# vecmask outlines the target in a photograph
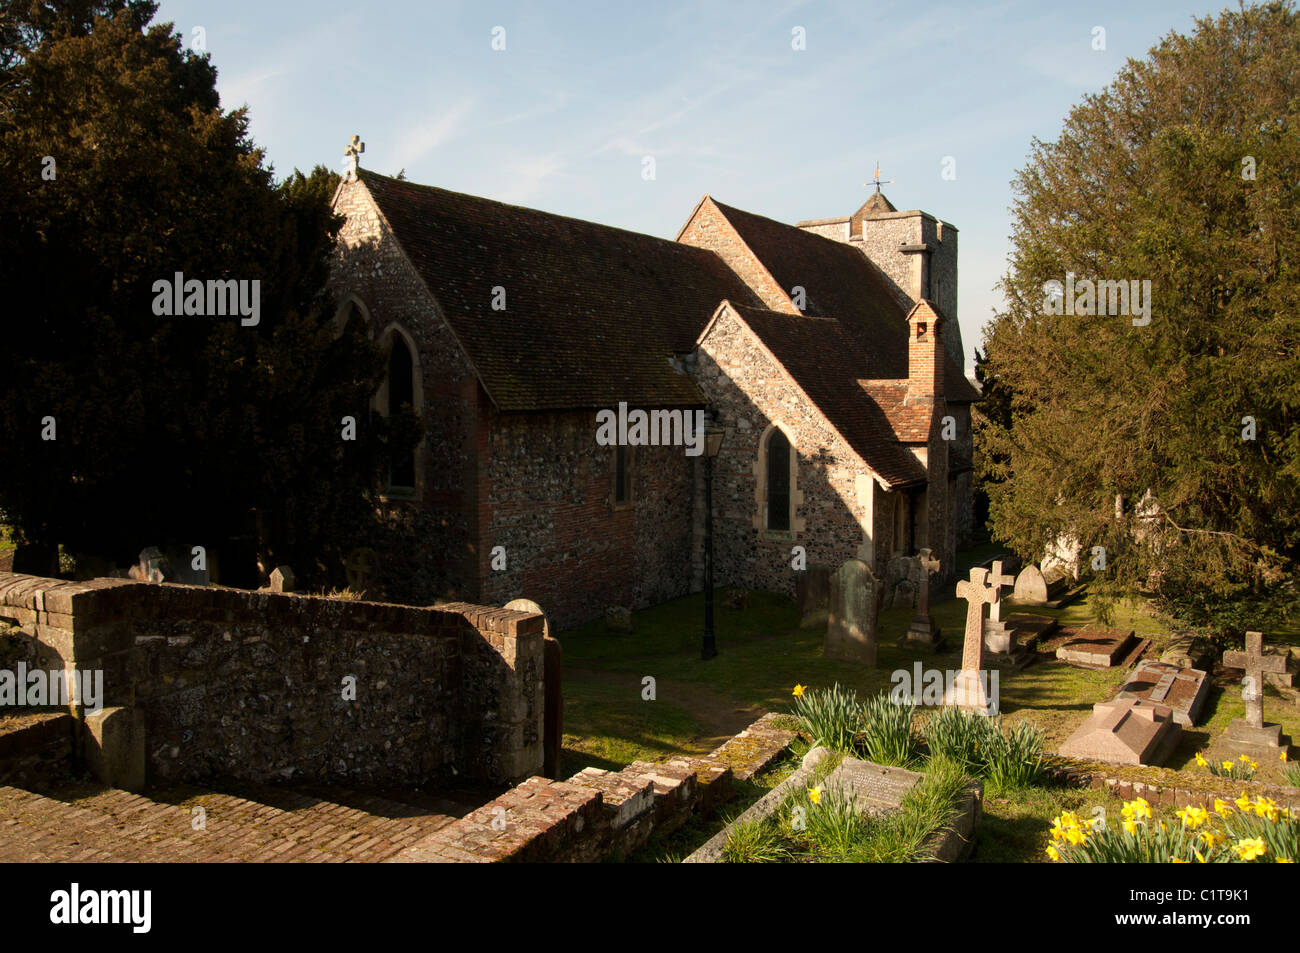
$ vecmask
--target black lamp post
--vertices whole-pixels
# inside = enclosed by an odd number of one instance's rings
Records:
[[[725,434],[723,429],[711,424],[705,430],[704,466],[705,501],[706,511],[704,551],[705,624],[701,658],[706,660],[716,657],[717,653],[714,629],[713,576],[712,497],[713,463],[721,448]]]

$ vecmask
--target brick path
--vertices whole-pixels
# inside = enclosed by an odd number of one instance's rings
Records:
[[[387,791],[382,794],[337,788],[276,787],[239,783],[223,786],[222,790],[176,787],[152,791],[145,797],[91,783],[69,784],[46,795],[0,785],[0,862],[59,861],[125,862],[371,862],[385,859],[468,813],[483,800],[467,792],[446,796]]]

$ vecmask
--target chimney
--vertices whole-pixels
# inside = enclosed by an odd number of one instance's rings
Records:
[[[921,299],[910,311],[907,318],[909,337],[908,368],[909,372],[906,405],[931,404],[942,398],[944,387],[944,351],[942,330],[945,320],[926,299]]]

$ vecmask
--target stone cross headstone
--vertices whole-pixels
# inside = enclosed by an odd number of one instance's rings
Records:
[[[961,671],[945,695],[945,703],[954,705],[965,710],[988,713],[995,707],[988,696],[983,679],[984,617],[984,605],[998,602],[1000,595],[999,587],[987,585],[988,570],[978,567],[970,569],[970,579],[957,582],[956,596],[968,600]]]
[[[1000,654],[1010,654],[1017,648],[1014,629],[1001,618],[1004,602],[1001,595],[1003,586],[1015,586],[1016,577],[1003,573],[1003,560],[995,560],[992,564],[992,571],[987,581],[998,592],[998,597],[991,602],[989,618],[984,627],[984,636],[986,648]]]
[[[373,549],[363,547],[354,550],[349,554],[344,564],[347,573],[348,587],[356,592],[364,590],[369,581],[370,575],[375,569],[375,554]]]
[[[272,592],[283,593],[290,593],[294,591],[295,579],[294,573],[290,567],[281,565],[277,567],[270,575],[270,588]]]
[[[137,564],[130,569],[129,576],[133,579],[155,583],[162,583],[164,579],[164,568],[166,564],[166,557],[158,547],[150,546],[140,552]]]
[[[922,548],[918,555],[918,563],[921,571],[916,613],[905,636],[907,641],[926,648],[938,649],[942,643],[939,627],[935,626],[930,615],[930,577],[941,569],[940,561],[934,558],[929,548]]]
[[[879,583],[866,563],[855,558],[847,560],[831,577],[827,629],[824,644],[823,657],[858,662],[874,667],[877,657],[877,627],[879,603]]]
[[[1247,632],[1245,636],[1245,651],[1225,651],[1222,660],[1225,666],[1244,669],[1246,674],[1243,693],[1246,711],[1246,723],[1250,728],[1264,729],[1262,704],[1264,672],[1286,672],[1286,661],[1284,657],[1263,654],[1263,634],[1259,632]]]
[[[365,152],[365,144],[360,139],[359,135],[353,135],[345,151],[345,158],[348,164],[344,179],[349,182],[356,181],[359,156]]]

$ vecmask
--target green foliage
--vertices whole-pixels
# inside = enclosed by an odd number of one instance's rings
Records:
[[[779,832],[770,825],[762,821],[745,821],[733,825],[729,830],[727,840],[722,852],[722,861],[728,863],[770,863],[784,861],[788,855],[788,850]]]
[[[892,702],[890,693],[882,692],[861,705],[862,745],[867,760],[882,765],[906,766],[914,760],[914,749],[911,733],[911,727],[915,711],[915,705]]]
[[[387,470],[389,455],[418,437],[405,428],[398,437],[369,415],[369,400],[382,378],[383,358],[360,327],[336,336],[324,284],[340,221],[328,207],[339,177],[324,167],[277,182],[249,137],[245,111],[222,111],[209,58],[186,49],[169,24],[151,25],[152,3],[5,4],[0,35],[0,195],[7,225],[0,233],[0,281],[12,293],[0,331],[0,440],[8,451],[0,479],[0,511],[22,541],[128,563],[143,546],[205,545],[214,553],[245,538],[249,571],[254,550],[267,565],[290,562],[304,584],[326,584],[325,567],[338,568],[338,549],[354,547],[373,516],[366,495]],[[242,327],[238,317],[155,316],[153,284],[179,272],[191,278],[260,281],[260,324]],[[41,420],[50,415],[57,421],[57,440],[41,441]],[[339,439],[344,415],[357,419],[357,441]],[[233,577],[234,556],[223,560],[223,581]]]
[[[1027,788],[1041,778],[1044,735],[1040,729],[1026,721],[1021,721],[1008,731],[999,718],[991,733],[983,755],[985,766],[985,775],[993,792],[1002,792]]]
[[[1024,720],[1008,730],[1000,717],[994,718],[963,712],[955,708],[943,708],[926,725],[926,740],[933,757],[961,766],[966,773],[985,778],[993,792],[1021,790],[1030,786],[1041,778],[1044,737],[1042,730]]]
[[[1300,763],[1289,763],[1283,769],[1283,775],[1287,783],[1292,786],[1300,788]]]
[[[1292,612],[1297,604],[1300,539],[1300,377],[1294,370],[1300,338],[1300,125],[1300,19],[1289,4],[1275,2],[1201,19],[1190,36],[1170,34],[1142,61],[1129,61],[1108,88],[1073,107],[1057,141],[1034,141],[1028,163],[1016,176],[1011,264],[1001,286],[1008,304],[985,331],[986,374],[1011,400],[1009,419],[995,408],[977,420],[976,432],[994,536],[1024,555],[1036,557],[1063,533],[1108,551],[1107,569],[1093,581],[1096,592],[1152,594],[1162,609],[1189,623],[1232,631]],[[1090,280],[1151,281],[1151,321],[1134,327],[1130,315],[1049,315],[1043,285],[1068,275]],[[1243,417],[1257,421],[1257,438],[1243,439]]]
[[[848,754],[856,753],[855,738],[861,727],[861,713],[856,691],[844,690],[836,683],[831,689],[808,689],[795,698],[793,715],[798,719],[802,729],[810,735],[814,745],[822,745],[832,750]]]

